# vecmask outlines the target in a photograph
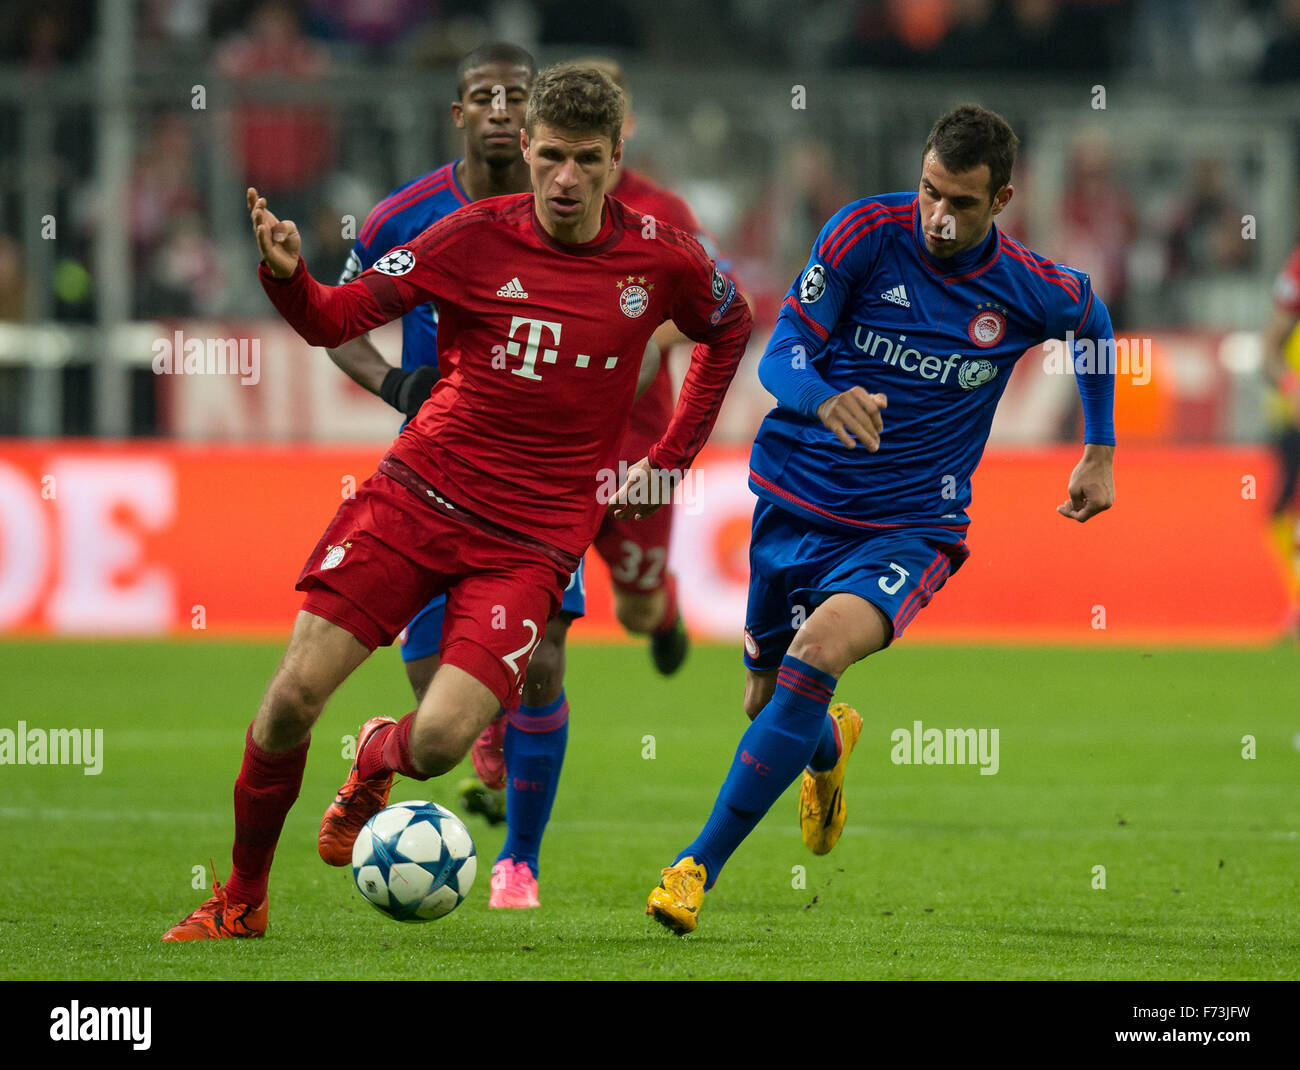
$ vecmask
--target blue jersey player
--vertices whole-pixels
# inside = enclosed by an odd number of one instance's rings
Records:
[[[465,134],[465,156],[394,190],[371,211],[357,236],[339,283],[345,283],[373,266],[385,253],[409,241],[442,218],[481,198],[529,191],[529,168],[522,155],[519,135],[537,64],[527,51],[509,44],[488,44],[465,55],[458,67],[458,98],[450,104],[453,121]],[[475,744],[473,755],[483,781],[500,785],[507,762],[527,791],[509,791],[503,807],[500,792],[486,791],[473,781],[466,802],[496,822],[508,811],[507,839],[493,871],[490,907],[537,907],[538,852],[554,799],[567,741],[568,706],[563,687],[565,635],[571,622],[585,613],[585,590],[580,566],[529,665],[520,708],[509,712],[511,731],[502,717],[484,733],[492,742]],[[392,367],[365,335],[329,352],[331,357],[350,377],[410,418],[418,411],[438,378],[437,309],[430,303],[402,316],[402,367]],[[417,701],[421,699],[437,668],[445,602],[440,596],[418,613],[405,630],[400,651]]]
[[[759,368],[760,379],[779,402],[762,423],[752,450],[750,484],[758,498],[750,545],[751,577],[745,634],[745,709],[751,719],[703,832],[681,851],[649,898],[646,912],[677,933],[694,931],[703,899],[729,857],[785,789],[803,774],[799,811],[803,840],[818,855],[831,850],[844,825],[843,771],[863,722],[846,704],[829,705],[836,683],[849,666],[891,644],[966,559],[970,480],[982,454],[999,398],[1020,355],[1043,341],[1073,337],[1101,354],[1114,353],[1110,316],[1084,273],[1047,260],[1007,237],[993,222],[1013,195],[1010,175],[1018,139],[1000,115],[965,104],[937,120],[924,147],[919,190],[860,199],[844,207],[823,227],[804,270],[790,290]],[[1084,449],[1058,513],[1082,523],[1113,504],[1113,374],[1108,363],[1076,361],[1076,378],[1084,409]]]

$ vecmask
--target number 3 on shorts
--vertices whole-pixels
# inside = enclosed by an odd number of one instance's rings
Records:
[[[894,562],[889,562],[890,569],[897,573],[897,577],[890,582],[888,577],[881,577],[878,581],[878,585],[883,592],[892,595],[896,593],[909,576],[909,572]]]
[[[522,656],[526,661],[541,638],[537,624],[531,619],[525,618],[521,623],[530,630],[530,639],[523,647],[503,656],[503,660],[517,680],[520,675],[519,660]]]

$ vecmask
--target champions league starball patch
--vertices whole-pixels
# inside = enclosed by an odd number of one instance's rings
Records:
[[[415,256],[409,249],[401,248],[390,251],[374,263],[374,269],[379,272],[391,276],[401,276],[410,272],[415,265],[416,260]]]
[[[816,302],[822,295],[825,289],[825,271],[821,264],[813,264],[805,273],[799,286],[799,295],[802,303],[809,304]]]

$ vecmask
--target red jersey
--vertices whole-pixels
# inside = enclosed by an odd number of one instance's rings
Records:
[[[662,359],[658,372],[651,384],[634,404],[622,448],[622,458],[631,464],[646,456],[649,448],[661,436],[669,421],[673,410],[672,382],[667,359]],[[654,217],[656,229],[663,221],[698,238],[704,233],[692,210],[682,198],[635,171],[625,167],[615,191],[615,196],[643,217],[638,226],[645,228],[644,216]]]
[[[655,241],[642,238],[640,214],[606,196],[601,232],[588,244],[565,244],[544,232],[530,193],[480,200],[446,217],[342,287],[323,286],[309,275],[302,261],[289,279],[276,279],[263,263],[259,269],[265,291],[285,319],[311,344],[333,348],[432,299],[439,309],[439,358],[442,374],[429,399],[395,442],[391,451],[459,507],[577,556],[586,551],[605,513],[607,502],[599,492],[616,469],[644,349],[655,329],[668,318],[698,342],[672,420],[648,454],[655,468],[686,470],[705,442],[747,343],[752,322],[746,304],[693,237],[670,224],[658,224]]]

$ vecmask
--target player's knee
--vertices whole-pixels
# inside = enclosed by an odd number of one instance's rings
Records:
[[[615,611],[617,620],[624,629],[635,634],[647,634],[653,631],[660,623],[664,613],[663,594],[654,595],[633,595],[621,594],[616,598]]]
[[[853,646],[845,637],[826,633],[811,632],[806,625],[796,633],[788,651],[788,655],[837,678],[862,656],[855,653]]]
[[[329,691],[298,670],[283,665],[276,673],[268,687],[263,703],[269,727],[277,733],[299,729],[309,730],[319,716],[329,695]]]
[[[525,679],[523,702],[527,705],[538,705],[554,700],[562,686],[565,666],[565,654],[564,641],[562,636],[558,641],[548,636],[538,647],[530,661]]]
[[[411,764],[426,778],[441,776],[455,768],[465,758],[473,739],[462,740],[448,733],[422,733],[412,730],[408,743]]]

